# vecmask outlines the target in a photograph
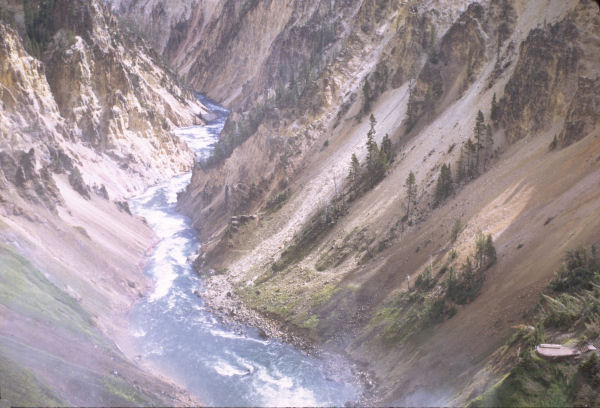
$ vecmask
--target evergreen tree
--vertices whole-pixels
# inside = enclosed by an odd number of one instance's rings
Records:
[[[479,270],[483,268],[485,263],[485,254],[486,238],[482,231],[478,230],[476,237],[475,244],[475,267]]]
[[[386,134],[382,140],[381,147],[381,152],[385,153],[388,162],[391,161],[392,157],[392,144],[388,134],[386,132]]]
[[[496,92],[495,94],[494,92],[493,97],[491,104],[491,108],[490,117],[493,122],[497,122],[498,120],[498,113],[499,115],[497,101],[496,96]]]
[[[466,154],[466,169],[465,174],[470,180],[474,177],[476,173],[476,158],[477,148],[475,143],[469,138],[465,146]]]
[[[367,169],[369,180],[369,184],[372,188],[375,182],[375,178],[378,157],[379,155],[379,150],[377,144],[374,139],[376,133],[375,126],[377,122],[373,114],[371,114],[369,119],[370,121],[370,128],[367,134],[367,140],[366,144],[367,150]]]
[[[369,119],[370,123],[370,128],[367,134],[367,140],[366,144],[367,150],[367,161],[374,161],[375,157],[374,153],[377,146],[376,142],[374,141],[374,137],[376,133],[375,126],[377,122],[372,112]]]
[[[443,164],[437,182],[435,193],[435,206],[439,205],[443,201],[453,192],[453,183],[450,165]]]
[[[410,217],[411,204],[415,204],[417,188],[416,181],[414,173],[411,170],[405,182],[405,186],[407,199],[407,217]]]
[[[416,101],[414,93],[414,86],[409,89],[409,99],[407,105],[406,117],[407,127],[407,131],[410,131],[415,124],[417,111]]]
[[[480,156],[480,151],[483,146],[484,139],[485,135],[485,129],[484,116],[481,110],[479,110],[476,119],[474,130],[474,134],[476,151],[475,170],[479,172]]]
[[[349,167],[348,179],[351,184],[353,189],[354,189],[358,186],[359,182],[360,170],[360,164],[357,157],[355,153],[353,153],[351,157],[350,168]]]
[[[486,127],[485,139],[484,144],[484,150],[485,154],[484,161],[484,170],[485,170],[487,162],[493,157],[493,151],[494,145],[493,134],[491,126],[488,124]]]
[[[387,155],[384,150],[379,150],[378,153],[374,168],[373,182],[373,186],[383,179],[388,168],[388,162],[389,160]]]
[[[493,244],[493,239],[491,235],[492,234],[488,234],[486,240],[485,248],[485,252],[487,260],[487,265],[488,267],[492,265],[496,262],[497,258],[497,256],[495,248]]]
[[[475,245],[475,250],[476,268],[479,270],[485,270],[489,267],[496,262],[496,252],[491,234],[485,235],[480,231],[477,233]]]
[[[470,286],[470,284],[474,279],[474,272],[471,257],[467,257],[462,269],[463,277],[464,280],[467,285]]]
[[[371,88],[368,80],[368,76],[367,76],[364,81],[362,91],[363,89],[363,110],[362,108],[363,113],[366,113],[370,111],[371,93]]]

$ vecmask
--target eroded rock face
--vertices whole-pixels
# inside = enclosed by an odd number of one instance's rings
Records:
[[[572,100],[566,117],[564,126],[558,139],[562,146],[566,146],[583,138],[596,128],[600,120],[600,78],[593,79],[584,77],[579,77],[577,86],[577,90]]]
[[[576,79],[575,73],[581,52],[576,43],[579,33],[576,25],[571,22],[564,22],[553,26],[549,29],[536,29],[531,32],[525,42],[521,45],[518,62],[511,80],[507,83],[503,100],[502,121],[506,128],[509,140],[514,141],[543,128],[560,112],[563,117],[566,107],[563,101],[572,99],[575,87]]]
[[[421,117],[428,119],[434,116],[439,105],[450,103],[461,97],[473,83],[482,66],[491,58],[500,58],[490,50],[498,51],[514,29],[515,12],[511,1],[505,0],[500,2],[492,2],[487,8],[476,2],[471,3],[468,7],[443,35],[437,44],[434,39],[436,24],[431,24],[431,38],[424,38],[428,52],[427,60],[420,71],[412,88],[407,123],[408,128],[412,128]]]
[[[151,51],[122,33],[116,20],[104,6],[94,0],[59,1],[31,3],[4,3],[0,6],[6,21],[0,22],[0,101],[3,114],[0,120],[0,148],[13,157],[16,151],[35,148],[37,161],[36,173],[45,168],[55,173],[72,173],[74,161],[81,170],[82,182],[92,185],[105,185],[113,197],[120,197],[144,186],[189,168],[193,162],[193,153],[169,131],[174,127],[197,124],[205,110],[197,101],[194,94],[178,85],[176,77],[155,60]],[[13,169],[3,171],[10,182],[14,178]],[[27,179],[31,178],[25,170],[20,172]]]
[[[244,112],[232,112],[221,136],[221,142],[217,147],[215,162],[195,169],[191,183],[180,201],[183,209],[193,217],[196,226],[209,234],[219,230],[230,216],[246,210],[255,210],[271,196],[280,193],[310,157],[309,153],[329,125],[326,113],[331,110],[341,118],[358,99],[362,106],[356,117],[368,114],[368,105],[389,88],[395,88],[420,74],[417,88],[423,90],[421,104],[438,86],[439,97],[444,89],[451,89],[464,75],[469,53],[473,54],[473,73],[485,58],[485,34],[480,27],[486,14],[480,5],[472,6],[452,25],[456,11],[451,8],[443,13],[397,2],[367,2],[342,2],[332,9],[330,4],[294,11],[299,15],[284,27],[271,47],[257,81],[251,80],[240,95],[255,102]],[[437,60],[425,62],[425,68],[421,69],[426,56],[438,49],[443,50]],[[296,120],[303,115],[310,116],[315,121]],[[238,61],[231,61],[231,66],[239,67]],[[438,42],[436,29],[442,37]]]
[[[559,119],[566,118],[563,130],[559,133],[561,144],[566,145],[582,138],[596,124],[597,110],[597,70],[596,66],[600,57],[598,47],[591,46],[597,39],[597,34],[600,27],[600,19],[589,2],[581,2],[565,19],[557,23],[532,30],[525,41],[520,45],[519,57],[515,70],[505,88],[505,93],[501,103],[501,122],[506,128],[506,133],[509,141],[514,141],[544,129],[548,129]]]

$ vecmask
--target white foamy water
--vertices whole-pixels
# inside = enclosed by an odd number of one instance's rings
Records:
[[[326,359],[310,357],[288,345],[278,341],[262,339],[253,328],[234,329],[222,324],[217,317],[205,308],[202,298],[195,295],[195,291],[203,291],[203,281],[192,269],[188,259],[199,247],[198,233],[190,225],[190,220],[176,211],[177,194],[190,182],[190,174],[185,174],[148,190],[129,202],[133,212],[144,217],[160,239],[149,260],[145,273],[153,279],[154,287],[149,297],[140,302],[133,310],[131,320],[134,329],[132,336],[142,357],[152,362],[206,404],[221,406],[337,406],[356,401],[360,394],[360,388],[349,365],[338,359]],[[176,132],[201,157],[207,156],[224,125],[228,112],[223,108],[203,100],[218,118],[206,126],[181,129]]]

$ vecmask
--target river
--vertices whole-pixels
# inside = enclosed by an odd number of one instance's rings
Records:
[[[176,211],[177,193],[185,188],[192,176],[188,173],[174,178],[166,183],[149,188],[145,193],[131,200],[130,205],[134,213],[144,217],[155,232],[159,240],[144,271],[155,282],[152,292],[135,306],[130,317],[134,333],[134,344],[143,360],[150,362],[162,372],[184,387],[202,403],[214,406],[338,406],[357,401],[360,395],[360,386],[352,373],[351,366],[342,359],[329,356],[314,357],[278,340],[261,338],[254,328],[234,329],[224,324],[206,307],[202,298],[195,295],[194,291],[203,292],[203,280],[193,270],[187,258],[197,250],[199,243],[198,232],[191,227],[189,219]],[[200,96],[201,101],[218,117],[207,125],[180,129],[176,133],[202,158],[210,153],[212,144],[217,140],[227,118],[229,111]]]

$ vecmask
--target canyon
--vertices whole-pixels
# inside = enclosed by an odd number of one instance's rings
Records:
[[[154,185],[191,170],[190,184],[177,195],[177,208],[201,234],[196,254],[188,260],[202,280],[201,296],[215,315],[229,325],[248,324],[304,348],[343,357],[361,373],[362,404],[412,406],[597,404],[600,397],[594,384],[596,350],[570,362],[544,363],[535,354],[535,341],[600,347],[597,310],[577,303],[598,304],[596,245],[600,244],[600,12],[593,1],[325,0],[119,0],[33,1],[1,0],[0,5],[0,224],[2,268],[0,299],[0,351],[3,385],[22,404],[142,404],[193,405],[197,403],[181,386],[119,349],[128,335],[127,312],[152,291],[152,280],[142,272],[145,255],[157,239],[142,218],[131,214],[127,200]],[[192,91],[200,92],[231,111],[211,154],[195,159],[192,150],[172,132],[176,128],[207,124],[215,115]],[[575,267],[592,270],[588,284],[559,283]],[[52,360],[66,366],[57,377],[46,371]],[[60,344],[67,342],[78,351],[66,355]]]

